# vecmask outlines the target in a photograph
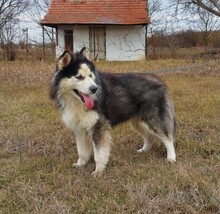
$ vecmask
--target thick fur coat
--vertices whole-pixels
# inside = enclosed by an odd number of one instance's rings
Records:
[[[73,131],[76,141],[79,158],[74,165],[78,167],[86,165],[93,154],[96,166],[92,176],[98,176],[102,174],[108,162],[110,153],[111,141],[111,137],[110,133],[111,127],[123,122],[129,121],[137,132],[143,137],[144,145],[138,152],[147,152],[151,147],[152,143],[150,140],[152,136],[158,138],[165,146],[167,150],[167,160],[171,162],[176,162],[176,156],[174,146],[176,127],[174,108],[168,92],[167,86],[156,75],[145,73],[136,73],[114,74],[97,71],[94,64],[87,58],[83,55],[85,48],[74,54],[65,51],[58,60],[57,67],[51,82],[51,98],[55,100],[61,112],[65,125]]]

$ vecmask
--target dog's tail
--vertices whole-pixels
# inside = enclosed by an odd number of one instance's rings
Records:
[[[171,105],[173,120],[173,139],[175,147],[179,146],[178,145],[176,138],[177,139],[178,124],[175,113],[174,105],[171,99],[170,100]]]
[[[167,134],[169,135],[166,135],[172,137],[174,142],[176,140],[177,132],[177,126],[178,126],[175,114],[174,105],[171,98],[169,94],[166,94],[166,118],[164,126],[166,127],[165,130],[168,126]]]
[[[173,134],[174,142],[176,140],[177,132],[177,125],[178,127],[177,121],[175,115],[174,117],[174,123]]]

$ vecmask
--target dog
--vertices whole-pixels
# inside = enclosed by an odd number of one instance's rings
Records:
[[[52,78],[50,94],[51,98],[55,100],[61,112],[63,122],[74,133],[79,159],[74,165],[76,167],[81,167],[86,165],[93,154],[96,168],[91,175],[95,177],[102,175],[108,162],[111,148],[111,127],[123,122],[128,121],[143,138],[144,142],[143,146],[138,152],[146,152],[150,150],[153,142],[151,142],[152,136],[162,141],[167,151],[167,158],[169,162],[176,162],[176,157],[174,143],[176,132],[176,123],[174,109],[167,87],[163,81],[153,74],[145,73],[109,73],[97,71],[94,63],[85,56],[85,47],[80,52],[72,53],[65,51],[58,59],[55,72]]]

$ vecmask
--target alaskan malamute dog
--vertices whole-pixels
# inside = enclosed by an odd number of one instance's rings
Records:
[[[97,71],[94,64],[84,55],[85,47],[79,52],[72,54],[66,51],[58,59],[56,71],[52,79],[51,88],[51,98],[55,100],[62,114],[62,118],[66,126],[71,129],[75,137],[79,159],[74,165],[78,167],[85,166],[93,154],[96,165],[95,169],[92,173],[93,176],[100,176],[103,172],[109,160],[111,141],[111,127],[129,120],[132,125],[139,134],[143,137],[144,145],[138,152],[147,152],[151,147],[152,143],[149,139],[155,137],[162,141],[166,148],[168,161],[173,162],[177,161],[174,146],[174,142],[176,130],[176,125],[173,105],[164,82],[154,75],[147,73],[135,73],[115,74]]]

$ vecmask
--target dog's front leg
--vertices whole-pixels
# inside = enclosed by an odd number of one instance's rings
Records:
[[[72,166],[79,167],[86,165],[90,158],[92,153],[92,139],[91,137],[85,130],[81,129],[74,132],[77,147],[78,155],[79,157],[77,162],[73,164],[74,165]]]
[[[110,132],[111,128],[108,122],[106,121],[98,121],[94,128],[93,137],[93,141],[94,157],[96,165],[95,169],[92,173],[93,178],[94,177],[98,177],[101,176],[105,169],[108,162],[110,153],[111,145],[111,136]]]

